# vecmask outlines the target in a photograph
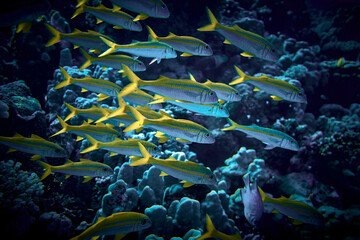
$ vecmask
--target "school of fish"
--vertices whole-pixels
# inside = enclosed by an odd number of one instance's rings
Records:
[[[62,33],[45,22],[46,27],[54,35],[45,46],[51,46],[62,40],[68,41],[81,51],[86,60],[78,70],[82,70],[94,64],[122,72],[131,82],[123,88],[107,80],[93,78],[86,76],[80,79],[71,77],[64,67],[59,67],[64,80],[53,88],[58,89],[71,84],[79,86],[83,92],[90,91],[98,94],[98,102],[110,97],[117,98],[119,106],[116,110],[102,108],[94,105],[87,109],[77,109],[64,101],[71,113],[64,119],[57,117],[62,129],[55,133],[51,137],[66,133],[77,135],[77,142],[87,138],[91,146],[83,150],[81,154],[100,149],[107,150],[113,155],[120,154],[129,156],[133,167],[150,164],[161,170],[161,176],[170,175],[180,180],[184,187],[190,187],[196,184],[217,185],[217,180],[210,168],[195,162],[177,160],[171,157],[167,159],[154,158],[160,154],[157,144],[137,139],[121,139],[122,134],[113,127],[123,127],[123,132],[140,131],[145,128],[155,130],[161,144],[172,138],[184,143],[214,144],[215,136],[204,126],[186,119],[175,119],[163,110],[165,104],[171,104],[204,116],[226,118],[229,123],[221,131],[237,130],[264,143],[266,149],[270,150],[276,147],[298,152],[299,146],[295,139],[280,131],[254,125],[249,126],[241,125],[230,119],[231,112],[226,109],[224,102],[241,101],[240,93],[230,85],[240,84],[245,82],[255,86],[254,91],[265,91],[275,101],[285,100],[291,102],[306,103],[305,93],[297,87],[283,80],[271,78],[267,76],[254,77],[246,75],[238,66],[234,66],[239,77],[227,84],[208,80],[204,83],[199,82],[189,73],[189,79],[174,79],[160,75],[157,79],[145,80],[139,78],[134,72],[139,71],[146,71],[146,65],[137,58],[152,58],[151,63],[178,57],[177,51],[181,57],[200,56],[211,56],[213,52],[210,45],[201,40],[191,36],[179,36],[171,32],[165,37],[159,37],[152,28],[146,26],[150,39],[145,42],[138,41],[128,44],[118,44],[109,37],[91,30],[84,32],[76,29],[71,33]],[[45,171],[39,180],[45,179],[49,174],[59,173],[84,177],[86,182],[95,177],[104,177],[112,175],[113,171],[108,165],[85,159],[74,161],[69,160],[66,150],[52,142],[33,134],[28,138],[17,133],[12,137],[0,136],[0,143],[9,146],[9,152],[17,150],[34,155],[30,158],[39,163]],[[149,17],[158,18],[168,18],[170,13],[165,3],[160,0],[111,0],[114,8],[108,8],[102,5],[96,7],[86,6],[87,0],[79,0],[72,19],[85,12],[94,15],[99,23],[104,21],[123,31],[143,31],[141,21]],[[259,223],[266,204],[271,206],[277,211],[300,222],[319,225],[324,223],[322,216],[317,210],[308,204],[283,197],[274,199],[265,194],[246,174],[243,178],[245,185],[240,191],[246,219],[254,226]],[[273,46],[264,37],[241,28],[235,24],[231,27],[220,24],[210,9],[206,9],[211,24],[199,28],[198,31],[216,31],[225,38],[224,44],[231,44],[241,49],[243,57],[256,57],[269,61],[276,62],[279,58]],[[104,218],[100,217],[97,222],[73,239],[90,239],[97,236],[116,235],[119,240],[128,233],[145,229],[151,227],[151,221],[145,214],[133,212],[120,212]],[[215,238],[222,239],[242,239],[239,233],[229,236],[214,229],[210,216],[206,215],[207,232],[197,239]],[[86,119],[81,126],[72,126],[65,122],[77,115]],[[66,158],[64,165],[53,166],[48,163],[49,158]],[[120,9],[134,12],[139,15],[134,17]]]

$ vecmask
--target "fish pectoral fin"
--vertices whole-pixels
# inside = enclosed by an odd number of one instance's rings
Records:
[[[136,17],[133,21],[145,20],[146,19],[150,16],[147,15],[142,13],[137,16]]]
[[[42,157],[39,155],[34,155],[30,158],[32,161],[41,159]]]
[[[95,101],[102,101],[108,98],[109,98],[109,96],[101,93],[97,95],[98,97],[99,98]]]
[[[67,179],[72,175],[67,175],[66,174],[65,179]]]
[[[83,183],[85,183],[91,180],[93,177],[87,176],[85,176],[84,179]]]
[[[226,44],[230,44],[231,45],[232,44],[229,40],[225,39],[223,43]]]
[[[9,148],[7,152],[8,153],[15,152],[16,150],[17,149]]]
[[[110,153],[110,157],[118,155],[118,153],[112,152]]]
[[[186,57],[193,56],[193,54],[184,52],[185,53],[183,53],[179,56],[183,57]]]
[[[284,99],[277,96],[272,95],[270,96],[273,100],[278,101],[280,101]]]
[[[249,52],[246,51],[242,53],[239,55],[246,57],[254,57],[255,55]]]
[[[81,91],[81,93],[86,92],[89,90],[82,88]]]
[[[120,240],[126,236],[126,234],[119,234],[115,236],[114,239],[115,240]]]
[[[154,63],[156,60],[158,64],[159,63],[161,62],[161,59],[157,58],[156,58],[152,59],[152,61],[148,64],[150,65]]]
[[[183,183],[183,186],[184,188],[193,186],[194,185],[196,184],[194,183],[188,182],[184,180],[183,180],[179,183]]]
[[[123,27],[119,26],[115,26],[112,28],[117,29],[125,29]]]
[[[277,210],[275,209],[271,212],[274,213],[281,213]]]
[[[263,149],[267,150],[270,150],[276,147],[271,145],[267,144],[269,145],[265,145],[267,146]]]
[[[255,91],[260,91],[262,90],[256,87],[252,90]]]
[[[162,171],[160,175],[158,176],[167,176],[170,175]]]
[[[79,136],[78,135],[76,141],[80,141],[84,139],[83,137]]]
[[[295,219],[293,222],[294,225],[299,225],[304,223],[300,221]]]
[[[176,138],[176,140],[182,142],[186,143],[190,143],[192,142],[184,139],[178,138]]]
[[[103,22],[103,20],[99,19],[98,18],[96,24],[99,24]]]

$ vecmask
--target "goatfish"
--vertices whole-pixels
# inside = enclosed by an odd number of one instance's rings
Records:
[[[162,107],[164,106],[160,103],[148,104],[153,101],[154,101],[154,96],[151,95],[139,89],[136,90],[122,97],[125,101],[130,102],[131,104],[143,106],[148,106],[152,109],[156,110],[164,108]]]
[[[86,52],[82,49],[80,49],[83,55],[86,59],[86,60],[83,65],[79,68],[79,72],[80,71],[88,67],[93,64],[97,64],[104,67],[110,67],[116,69],[122,70],[123,69],[123,65],[127,66],[134,71],[145,71],[146,67],[143,62],[126,55],[112,55],[101,57],[93,57],[91,56]]]
[[[80,79],[74,78],[69,75],[65,70],[65,69],[60,66],[60,69],[63,76],[65,80],[54,87],[54,89],[58,89],[66,86],[72,84],[76,85],[84,89],[81,91],[84,92],[88,90],[105,95],[100,98],[103,100],[109,96],[116,97],[119,92],[121,91],[121,87],[118,85],[108,80],[100,79],[95,79],[88,76],[83,77],[85,78]]]
[[[145,126],[162,132],[167,135],[175,137],[178,141],[189,142],[194,142],[206,144],[211,144],[215,142],[215,138],[211,132],[207,129],[201,125],[186,119],[174,119],[169,116],[164,114],[161,118],[157,119],[149,119],[143,116],[140,112],[133,108],[134,107],[129,106],[131,112],[137,121],[132,124],[123,130],[124,132],[128,132]]]
[[[48,29],[54,36],[50,39],[46,45],[46,47],[52,46],[62,40],[65,40],[71,43],[76,47],[73,48],[78,48],[79,46],[97,50],[99,50],[98,53],[101,50],[105,50],[107,49],[107,45],[99,38],[101,36],[110,40],[113,40],[108,37],[104,35],[94,31],[88,30],[87,32],[83,32],[77,29],[76,29],[71,33],[62,33],[57,30],[53,27],[46,23],[45,24],[45,25]]]
[[[90,123],[99,119],[113,112],[114,110],[102,108],[94,105],[91,108],[87,109],[78,109],[64,102],[64,103],[68,108],[71,112],[64,120],[64,122],[68,121],[68,120],[77,115],[78,115],[86,119],[87,119],[88,123]],[[111,118],[107,119],[101,122],[106,123],[115,126],[127,126],[136,121],[134,118],[125,113],[121,114],[119,114]]]
[[[138,88],[148,90],[166,97],[174,98],[174,99],[187,101],[199,103],[218,103],[218,98],[215,92],[208,87],[198,82],[187,79],[173,79],[162,76],[156,80],[149,81],[145,81],[141,79],[128,67],[124,65],[123,68],[124,72],[122,73],[133,83],[131,83],[124,87],[122,91],[120,92],[120,96],[124,96],[132,92]]]
[[[224,131],[233,130],[237,130],[245,133],[251,138],[255,138],[261,141],[266,145],[265,149],[268,150],[278,147],[294,151],[298,151],[299,147],[297,141],[288,135],[284,133],[277,130],[261,127],[254,125],[250,126],[240,125],[228,118],[227,120],[231,126],[220,130]]]
[[[254,226],[256,226],[259,222],[262,216],[264,209],[263,201],[262,200],[261,196],[258,190],[256,180],[254,183],[250,184],[250,176],[248,173],[243,176],[243,180],[245,185],[240,191],[242,200],[244,205],[244,213],[245,217],[250,224]]]
[[[211,23],[196,30],[201,31],[216,31],[225,37],[224,43],[228,44],[232,44],[245,51],[240,55],[247,57],[253,57],[255,56],[265,60],[273,61],[274,62],[278,61],[279,57],[271,43],[263,37],[259,35],[249,31],[244,30],[235,24],[231,27],[225,26],[219,23],[211,11],[207,7],[207,12]]]
[[[237,232],[233,235],[229,235],[221,232],[216,229],[213,224],[208,214],[206,214],[206,224],[207,232],[201,235],[197,240],[201,240],[210,238],[214,238],[224,240],[242,240],[242,239],[239,233]]]
[[[220,103],[208,104],[192,103],[194,102],[183,101],[157,95],[155,95],[154,98],[155,100],[149,104],[156,104],[166,102],[166,103],[170,103],[172,104],[199,114],[202,115],[218,117],[229,117],[229,113],[227,109],[222,105]]]
[[[295,219],[294,224],[298,224],[305,223],[316,225],[324,225],[324,219],[323,215],[318,212],[315,208],[305,203],[300,201],[292,200],[283,196],[279,198],[272,198],[266,195],[259,186],[258,189],[262,198],[263,203],[271,206],[277,210],[273,213],[281,213],[291,218]]]
[[[169,59],[177,57],[176,51],[168,44],[156,41],[148,41],[144,42],[136,41],[130,44],[120,45],[101,37],[100,37],[104,42],[110,48],[99,56],[100,57],[106,56],[112,53],[123,52],[134,55],[136,58],[140,56],[142,57],[153,58],[149,64],[151,64],[155,62],[160,63],[162,59]]]
[[[39,136],[34,134],[32,134],[30,138],[27,138],[17,133],[12,137],[8,137],[0,136],[0,143],[4,144],[10,148],[8,152],[12,152],[17,150],[23,152],[35,155],[30,159],[34,160],[39,159],[39,156],[44,157],[55,157],[60,158],[67,157],[68,153],[61,147],[56,144],[46,140]]]
[[[138,32],[142,31],[142,27],[139,21],[134,21],[134,18],[130,15],[124,12],[119,10],[121,8],[114,6],[113,9],[107,8],[103,5],[101,3],[98,7],[93,7],[85,5],[85,2],[81,2],[81,3],[77,5],[77,8],[74,14],[71,19],[75,18],[75,17],[84,12],[89,13],[93,15],[97,18],[97,22],[98,24],[104,22],[102,21],[109,23],[116,26],[112,27],[115,29],[125,29],[133,31],[138,31]]]
[[[142,157],[132,157],[131,160],[130,166],[138,166],[142,165],[151,164],[162,171],[160,176],[165,176],[169,175],[182,180],[181,183],[183,183],[183,187],[189,187],[195,184],[216,185],[217,181],[214,175],[210,169],[206,167],[191,161],[179,161],[172,157],[170,157],[167,159],[160,159],[152,157],[141,143],[138,143],[138,145],[142,155]]]
[[[253,77],[247,75],[236,66],[234,66],[236,70],[240,77],[228,84],[233,85],[241,83],[247,82],[255,86],[254,91],[258,91],[262,90],[270,94],[272,99],[278,101],[285,100],[293,102],[305,103],[307,102],[306,97],[302,90],[291,84],[283,80],[271,78],[265,75],[261,75],[260,77]]]
[[[162,0],[139,0],[135,1],[131,0],[109,0],[115,5],[133,12],[140,13],[134,20],[134,21],[143,20],[147,19],[148,17],[161,18],[167,18],[171,15],[167,7]]]
[[[112,141],[119,137],[120,137],[120,133],[112,128],[110,125],[108,125],[101,123],[97,123],[96,125],[92,125],[88,123],[85,121],[82,125],[78,126],[73,126],[69,125],[63,120],[58,116],[57,117],[57,118],[62,127],[62,129],[56,133],[49,137],[53,137],[57,135],[62,133],[69,132],[77,135],[77,141],[78,141],[82,140],[85,136],[85,134],[91,135],[91,136],[100,141],[102,141],[107,142]]]
[[[135,156],[142,156],[137,143],[141,143],[152,155],[156,155],[160,154],[158,147],[154,144],[150,142],[138,139],[132,139],[124,140],[118,139],[111,142],[102,142],[98,141],[90,136],[86,134],[85,135],[86,139],[90,142],[91,146],[85,149],[80,152],[82,154],[87,153],[95,150],[102,149],[112,152],[111,156],[117,154]]]
[[[37,162],[46,170],[41,177],[40,182],[52,173],[61,173],[66,174],[66,179],[71,175],[80,176],[84,176],[84,183],[90,180],[94,177],[104,177],[109,176],[113,174],[113,170],[108,165],[101,163],[85,159],[80,159],[80,162],[74,162],[69,160],[63,165],[57,166],[53,166],[39,160]]]
[[[224,83],[218,82],[213,82],[209,79],[204,83],[203,84],[211,88],[216,94],[219,99],[224,100],[230,102],[236,101],[240,101],[241,99],[241,97],[238,91],[234,88]],[[189,76],[191,80],[196,81],[196,80],[192,74],[190,73],[189,72]]]
[[[159,41],[167,44],[174,48],[176,51],[183,52],[180,56],[184,57],[196,55],[201,56],[209,56],[213,55],[213,52],[210,46],[201,40],[194,37],[188,36],[178,36],[173,33],[170,32],[168,36],[166,37],[158,37],[152,29],[148,26],[147,27],[147,28],[149,32],[149,38],[153,41]]]
[[[94,237],[106,235],[116,235],[115,239],[119,240],[123,238],[127,233],[140,231],[149,228],[151,225],[151,221],[148,216],[141,213],[133,212],[118,212],[104,218],[103,217],[99,217],[97,222],[88,228],[83,232],[77,236],[70,239],[71,240],[82,240],[95,239]]]

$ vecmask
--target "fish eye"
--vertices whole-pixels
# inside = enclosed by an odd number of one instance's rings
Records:
[[[234,93],[237,95],[239,95],[239,92]]]
[[[212,175],[208,178],[213,179],[214,179],[214,175]]]
[[[220,107],[220,110],[224,110],[224,108],[222,107]]]
[[[206,133],[205,136],[208,137],[210,136],[210,133]]]
[[[211,97],[214,93],[213,92],[209,92],[209,94]]]
[[[208,49],[210,47],[207,45],[205,45],[205,48]]]
[[[147,223],[147,219],[142,219],[141,221],[141,225],[145,225]]]

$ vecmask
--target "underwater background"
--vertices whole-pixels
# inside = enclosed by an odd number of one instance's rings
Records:
[[[202,239],[213,223],[214,231],[207,236],[222,239],[360,239],[360,123],[360,2],[356,0],[298,0],[294,1],[236,0],[164,0],[170,15],[162,18],[152,17],[139,21],[143,30],[114,29],[112,24],[105,22],[98,23],[93,13],[83,13],[73,18],[78,1],[32,1],[11,2],[11,7],[2,9],[0,15],[0,111],[0,209],[2,234],[9,239],[68,239],[79,236],[102,218],[106,218],[120,212],[144,213],[152,225],[138,231],[128,231],[99,236],[104,239],[114,239],[114,235],[128,233],[123,239]],[[90,117],[73,114],[71,108],[88,109],[94,106],[104,109],[117,110],[120,101],[116,94],[98,102],[98,93],[73,84],[55,87],[66,79],[60,65],[72,78],[81,79],[87,76],[112,82],[122,89],[132,83],[129,72],[117,72],[122,68],[107,67],[94,63],[79,72],[80,67],[87,61],[80,49],[89,53],[94,58],[99,55],[86,46],[74,46],[71,39],[61,39],[58,43],[48,44],[54,35],[46,23],[62,33],[71,34],[77,29],[84,32],[91,30],[110,38],[117,44],[129,44],[133,41],[148,41],[148,26],[160,37],[168,36],[170,32],[180,36],[191,36],[202,40],[211,47],[213,53],[206,56],[179,56],[149,64],[152,59],[141,56],[137,59],[147,67],[145,71],[133,71],[143,81],[157,79],[162,75],[172,79],[189,79],[190,72],[199,84],[209,80],[233,87],[241,97],[236,101],[225,101],[222,106],[228,110],[229,117],[207,116],[170,103],[162,103],[162,118],[187,119],[208,129],[216,140],[210,144],[180,140],[171,135],[167,141],[159,138],[156,128],[144,128],[140,131],[122,131],[128,126],[108,125],[118,133],[117,138],[143,140],[156,145],[158,153],[152,157],[194,163],[198,166],[208,167],[216,180],[215,184],[197,184],[187,187],[188,180],[174,177],[156,164],[132,165],[131,154],[116,154],[112,151],[98,148],[80,153],[92,145],[87,135],[77,139],[76,131],[64,131],[56,135],[64,126],[61,119],[66,119],[66,124],[73,126],[95,125]],[[209,10],[223,26],[236,25],[258,39],[252,44],[269,43],[279,57],[273,61],[262,58],[233,44],[223,43],[226,38],[220,31],[197,31],[210,23]],[[301,102],[275,98],[267,91],[251,82],[228,85],[240,77],[234,66],[253,78],[255,82],[264,75],[272,79],[280,79],[306,95],[306,101]],[[67,158],[76,163],[83,159],[105,164],[112,169],[111,173],[84,181],[83,175],[55,173],[45,177],[43,162],[55,167],[68,164]],[[40,150],[48,140],[65,150],[66,157],[51,156],[31,157],[38,152],[24,151],[25,142],[18,148],[9,144],[9,137],[13,136],[35,142],[34,135],[41,143],[30,148]],[[238,131],[225,131],[230,125],[230,119],[248,130],[274,134],[280,132],[298,143],[296,150],[272,145],[260,137]],[[101,3],[108,8],[113,8],[112,1],[90,0],[82,3],[96,8]],[[26,21],[31,22],[31,28],[20,31],[18,25]],[[120,9],[134,17],[139,14],[122,8]],[[129,106],[137,106],[123,96]],[[153,97],[155,92],[144,90]],[[247,176],[252,185],[246,186]],[[133,108],[128,114],[135,116]],[[263,195],[257,185],[267,196]]]

